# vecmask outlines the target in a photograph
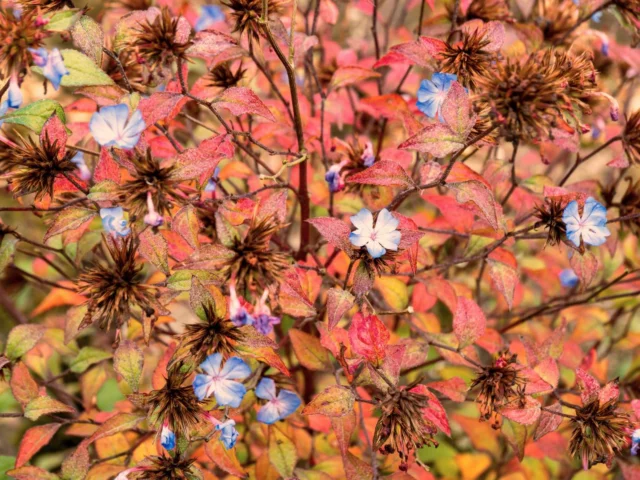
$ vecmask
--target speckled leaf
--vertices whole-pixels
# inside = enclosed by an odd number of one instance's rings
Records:
[[[339,88],[355,84],[369,79],[381,77],[381,74],[370,69],[358,66],[341,66],[334,72],[329,86],[329,90],[335,90]]]
[[[284,478],[288,478],[292,476],[297,460],[296,445],[275,425],[270,426],[268,454],[270,462],[275,468]]]
[[[44,446],[48,443],[58,430],[62,424],[58,423],[50,423],[52,424],[39,425],[28,429],[21,438],[20,444],[16,458],[15,465],[17,469],[25,464]]]
[[[24,126],[39,134],[47,120],[55,113],[63,123],[66,121],[64,110],[58,102],[50,99],[42,99],[28,104],[21,108],[7,114],[1,118],[5,122]]]
[[[99,439],[111,436],[117,433],[126,431],[131,429],[147,417],[138,414],[130,413],[119,413],[104,422],[88,439],[88,442],[91,443]]]
[[[557,430],[563,420],[563,417],[554,413],[547,411],[541,411],[539,422],[533,437],[536,442],[538,440],[547,434]],[[561,403],[557,402],[545,408],[547,410],[551,410],[552,412],[561,413],[562,411]]]
[[[61,85],[71,87],[98,86],[106,86],[113,85],[114,81],[102,70],[95,64],[93,60],[84,54],[76,50],[70,49],[62,49],[60,52],[63,58],[65,66],[69,72],[69,75],[64,75],[61,80]]]
[[[332,385],[315,396],[310,403],[306,405],[302,411],[302,415],[323,415],[329,417],[341,417],[346,415],[353,411],[355,398],[353,391],[347,387],[339,385]]]
[[[112,357],[112,354],[101,349],[93,347],[83,347],[72,361],[70,364],[70,370],[75,373],[81,373],[87,370],[90,366]]]
[[[117,373],[123,377],[133,392],[137,392],[139,387],[144,361],[144,357],[142,352],[138,346],[133,342],[129,341],[123,341],[114,353],[114,368]]]
[[[13,367],[11,373],[10,387],[14,397],[22,406],[24,408],[32,400],[40,396],[38,386],[24,363],[18,362]]]
[[[250,114],[260,116],[270,121],[275,122],[275,118],[269,109],[253,91],[245,87],[232,87],[226,89],[211,102],[215,109],[221,108],[229,110],[234,115]]]
[[[167,242],[163,236],[159,233],[154,233],[151,229],[147,229],[139,236],[140,242],[138,252],[146,259],[165,274],[169,275],[168,254],[168,249]]]
[[[327,351],[321,344],[318,338],[309,334],[296,329],[290,329],[289,334],[294,352],[300,363],[306,368],[313,370],[317,370],[321,371],[327,369],[329,362]]]
[[[30,325],[19,325],[13,328],[9,333],[5,349],[5,354],[9,359],[14,361],[21,357],[35,346],[45,333],[45,328],[40,325],[28,324]]]
[[[86,440],[81,443],[72,454],[65,459],[62,465],[62,475],[65,480],[83,480],[88,477],[86,476],[90,466],[90,458],[88,448],[88,443]]]
[[[12,262],[15,254],[16,246],[19,240],[15,237],[10,235],[5,235],[0,244],[0,274],[2,274],[7,266]]]
[[[523,425],[531,425],[537,421],[541,413],[541,406],[539,402],[530,397],[526,397],[526,402],[524,408],[503,408],[500,413],[506,418]]]
[[[582,289],[587,288],[595,278],[597,274],[599,266],[599,262],[597,258],[590,250],[586,250],[583,255],[575,251],[570,260],[570,265],[580,280]]]
[[[355,301],[355,297],[347,291],[337,288],[331,288],[327,293],[327,305],[328,327],[329,330],[333,329],[338,323],[346,312],[348,312],[353,306]]]
[[[198,235],[200,230],[200,223],[197,216],[195,208],[191,205],[187,205],[178,211],[173,218],[171,228],[182,236],[192,248],[197,249],[201,245],[198,239]]]
[[[461,150],[464,146],[465,137],[461,136],[455,132],[447,125],[440,123],[431,123],[421,130],[404,141],[398,148],[417,151],[431,154],[437,158],[441,158],[447,155]]]
[[[347,177],[347,183],[351,183],[386,186],[397,186],[408,187],[413,185],[413,182],[402,166],[394,162],[382,160],[377,162],[372,166],[356,174]]]
[[[509,310],[511,310],[513,306],[513,299],[516,287],[519,280],[517,270],[506,264],[492,259],[488,259],[487,262],[489,268],[489,272],[494,285],[498,291],[502,294],[508,306]]]
[[[75,413],[75,409],[59,401],[47,396],[40,396],[29,401],[24,410],[24,416],[29,419],[35,421],[43,415],[46,415],[52,413]]]
[[[343,221],[332,217],[319,217],[308,220],[320,233],[329,243],[342,250],[348,253],[352,251],[352,245],[349,240],[349,237],[351,230],[347,224]]]
[[[95,65],[100,65],[102,57],[102,50],[104,42],[104,33],[101,26],[89,16],[83,15],[73,26],[71,29],[72,38],[75,45],[85,54],[94,61]]]
[[[159,121],[175,115],[175,111],[182,101],[188,100],[181,94],[169,92],[157,92],[146,98],[141,99],[137,107],[141,112],[146,125],[152,125]]]
[[[57,213],[53,221],[50,225],[44,237],[45,242],[51,237],[68,231],[82,228],[83,226],[87,226],[97,214],[96,210],[86,208],[77,206],[72,206]]]
[[[450,87],[446,97],[442,105],[442,116],[452,131],[464,138],[466,138],[473,127],[475,123],[475,115],[472,111],[471,104],[468,93],[465,90],[457,81],[453,81]]]
[[[459,341],[459,347],[463,348],[474,343],[479,338],[484,334],[486,327],[486,317],[476,302],[465,297],[457,297],[457,307],[453,321],[453,330]]]
[[[296,317],[307,317],[315,315],[316,311],[302,286],[300,278],[296,270],[292,268],[286,271],[283,276],[283,280],[280,285],[279,300],[279,304],[283,311],[289,315]]]
[[[382,321],[376,315],[364,315],[359,312],[354,315],[348,331],[352,349],[355,354],[363,356],[369,361],[377,365],[384,359],[386,347],[390,337],[390,332]]]
[[[7,477],[17,480],[58,480],[61,478],[57,475],[49,472],[39,467],[33,466],[24,466],[19,468],[10,470],[5,473],[11,477]]]

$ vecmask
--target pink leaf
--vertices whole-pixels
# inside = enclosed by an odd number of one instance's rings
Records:
[[[418,385],[410,390],[410,391],[424,396],[428,398],[428,406],[422,410],[423,416],[448,436],[452,435],[446,411],[435,395],[424,385]]]
[[[358,312],[353,318],[348,331],[353,351],[357,354],[361,355],[374,364],[379,365],[385,354],[385,348],[390,338],[390,334],[384,323],[375,315],[364,316],[362,313]]]
[[[592,376],[581,368],[576,368],[576,382],[579,388],[583,405],[585,405],[596,399],[600,392],[600,386],[598,381]]]
[[[306,317],[315,315],[316,311],[303,288],[301,283],[300,276],[295,268],[290,268],[284,274],[284,278],[280,285],[279,302],[281,307],[285,313],[295,317]]]
[[[416,64],[420,66],[430,68],[432,64],[431,60],[438,57],[441,52],[445,50],[446,44],[441,40],[429,37],[419,37],[421,38],[417,41],[401,44],[391,47],[391,52],[401,55],[412,64]]]
[[[474,341],[483,336],[486,328],[486,317],[476,302],[465,297],[457,297],[457,308],[453,320],[453,329],[455,334],[459,341],[459,347],[463,348],[474,343]]]
[[[331,330],[336,326],[346,312],[348,312],[353,306],[355,302],[355,298],[347,291],[336,288],[331,288],[327,294],[327,305],[328,329]]]
[[[112,157],[108,148],[102,147],[100,151],[100,156],[94,172],[93,178],[96,183],[106,180],[111,180],[117,183],[120,183],[120,168],[117,162]]]
[[[61,121],[57,113],[54,113],[45,123],[40,134],[40,139],[41,145],[46,139],[51,145],[55,144],[58,149],[58,158],[62,158],[65,154],[68,137],[65,126]]]
[[[377,78],[381,76],[381,74],[372,70],[358,66],[344,66],[338,68],[333,74],[329,88],[331,90],[335,90],[339,88],[354,84],[373,78]]]
[[[490,258],[488,258],[487,263],[489,268],[489,272],[494,286],[503,296],[508,306],[509,310],[511,310],[513,306],[513,299],[516,287],[518,283],[519,279],[517,270],[510,265]]]
[[[618,400],[620,392],[619,391],[619,380],[614,380],[609,382],[602,388],[598,394],[598,397],[601,405],[606,403],[612,400]]]
[[[404,169],[397,163],[390,161],[378,161],[372,166],[347,178],[347,183],[353,183],[386,186],[399,186],[408,187],[413,185],[413,182]]]
[[[232,37],[221,32],[209,30],[205,30],[197,33],[194,39],[193,44],[188,51],[188,55],[206,60],[210,67],[243,55],[244,50],[238,46],[237,41]]]
[[[320,217],[308,220],[320,233],[329,243],[342,250],[348,253],[352,251],[352,245],[349,240],[349,237],[351,230],[347,224],[341,220],[330,217]]]
[[[590,250],[586,250],[584,254],[574,253],[570,260],[570,265],[580,280],[582,288],[588,287],[594,279],[597,273],[599,265],[598,259],[595,256]]]
[[[233,156],[234,148],[231,135],[222,134],[203,141],[197,148],[190,148],[179,154],[176,161],[176,167],[172,174],[177,180],[184,180],[197,179],[200,184],[205,184],[213,174],[218,163],[224,158],[230,158]]]
[[[457,81],[453,81],[451,86],[443,103],[442,108],[442,114],[445,121],[453,131],[465,139],[475,124],[475,115],[472,111],[468,93],[465,90]]]
[[[463,148],[465,139],[453,131],[449,126],[439,123],[432,123],[410,137],[397,147],[401,149],[413,150],[425,153],[429,153],[438,158],[442,158],[449,154],[459,151]]]
[[[141,112],[146,125],[149,126],[154,124],[158,121],[173,117],[178,113],[180,104],[184,104],[188,99],[182,95],[177,93],[163,92],[155,92],[149,98],[144,98],[138,103],[138,108]]]
[[[524,408],[503,408],[500,412],[504,417],[523,425],[530,425],[536,422],[540,416],[541,412],[541,406],[539,402],[530,397],[526,397],[526,404]]]
[[[267,107],[253,91],[245,87],[232,87],[225,90],[213,100],[213,106],[217,108],[223,108],[228,110],[234,115],[251,114],[261,116],[272,122],[276,121],[275,117]]]
[[[542,411],[540,417],[540,421],[533,437],[536,442],[538,440],[548,433],[555,432],[562,422],[564,417],[548,411]],[[545,409],[558,413],[562,413],[562,407],[560,403],[556,402]]]
[[[464,402],[466,398],[466,392],[468,391],[468,387],[464,381],[458,377],[453,377],[453,378],[446,380],[431,382],[426,385],[431,389],[435,390],[446,396],[452,400],[458,402]]]
[[[485,180],[465,165],[460,164],[456,164],[453,169],[447,180],[447,185],[455,191],[456,195],[456,200],[461,203],[471,202],[478,207],[478,214],[487,221],[494,230],[498,230],[498,215],[495,200],[490,188]],[[460,181],[467,178],[473,178],[475,179]]]

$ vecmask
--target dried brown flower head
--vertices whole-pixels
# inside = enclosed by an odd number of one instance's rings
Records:
[[[636,110],[627,118],[625,127],[622,133],[622,141],[625,153],[631,163],[640,164],[640,110]]]
[[[228,63],[223,63],[211,69],[207,78],[209,86],[217,87],[225,89],[237,86],[244,77],[246,70],[239,66],[234,74]]]
[[[118,193],[119,202],[126,207],[131,214],[137,216],[144,215],[147,211],[147,193],[151,192],[154,205],[158,212],[162,215],[168,214],[176,201],[180,199],[177,188],[179,183],[172,175],[175,169],[174,165],[163,166],[158,159],[153,157],[149,149],[143,154],[135,156],[132,161],[135,170],[132,174],[132,178],[119,185]]]
[[[391,454],[397,452],[403,463],[400,468],[404,469],[411,453],[417,449],[432,445],[437,446],[438,442],[434,438],[437,432],[436,426],[424,417],[422,410],[428,407],[429,402],[428,397],[417,392],[413,392],[408,389],[394,389],[380,399],[382,413],[376,425],[373,438],[374,446],[382,454]]]
[[[494,75],[492,64],[496,59],[496,53],[490,46],[492,41],[483,29],[477,28],[473,30],[463,30],[461,40],[453,44],[447,43],[444,51],[440,52],[441,62],[441,71],[445,73],[451,73],[456,74],[460,83],[474,91],[480,78],[488,77]]]
[[[620,216],[624,217],[633,215],[640,212],[640,180],[635,181],[635,183],[631,177],[626,177],[625,179],[628,183],[625,191],[617,204],[620,212]],[[621,224],[623,228],[628,228],[633,234],[640,235],[640,218],[631,218],[628,220],[622,221]],[[616,194],[615,190],[611,193]]]
[[[284,226],[273,217],[267,217],[252,223],[243,238],[236,237],[228,248],[234,253],[225,263],[228,277],[235,275],[240,285],[251,285],[255,282],[264,287],[270,284],[278,282],[282,277],[282,273],[291,265],[287,254],[271,248],[270,243],[274,234]]]
[[[74,3],[70,0],[19,0],[19,4],[21,5],[23,10],[23,14],[26,12],[30,12],[39,10],[41,14],[42,13],[48,13],[54,11],[63,9],[65,7],[74,8]]]
[[[600,400],[596,399],[580,408],[576,409],[575,416],[570,422],[573,429],[569,446],[570,454],[581,461],[585,469],[599,463],[610,463],[612,457],[624,450],[627,446],[630,433],[633,429],[632,424],[627,414],[617,409],[618,405],[617,399],[612,399],[601,405]]]
[[[319,81],[323,88],[327,88],[329,86],[335,72],[338,68],[337,59],[333,58],[329,61],[323,61],[319,57],[318,65],[316,66],[317,76]]]
[[[150,77],[150,73],[146,69],[144,64],[134,50],[130,49],[123,49],[116,53],[122,66],[122,69],[111,56],[106,56],[107,60],[104,69],[107,74],[112,78],[117,85],[125,89],[130,85],[135,91],[146,93],[148,85],[153,84],[154,79]],[[127,79],[128,85],[123,74],[123,69]]]
[[[517,356],[507,351],[501,351],[492,365],[483,369],[472,382],[470,389],[477,387],[480,389],[476,401],[479,405],[482,420],[489,420],[493,418],[492,428],[500,428],[500,410],[505,407],[515,406],[520,408],[524,407],[525,397],[524,398],[525,381],[519,371],[517,363]]]
[[[546,244],[553,246],[561,242],[566,230],[566,227],[562,219],[564,209],[561,202],[554,200],[548,200],[545,204],[539,205],[535,207],[535,215],[538,220],[535,226],[536,228],[543,227],[547,230],[547,239]]]
[[[4,145],[0,148],[7,149],[8,156],[5,160],[13,171],[10,180],[16,196],[35,194],[36,199],[40,199],[47,195],[53,198],[54,192],[54,185],[57,178],[71,176],[77,167],[72,161],[75,151],[67,149],[62,153],[57,140],[52,142],[46,134],[39,145],[31,138],[26,139],[20,138],[17,144],[13,147]]]
[[[13,13],[0,7],[0,38],[3,40],[0,43],[0,75],[7,78],[12,73],[19,73],[26,72],[32,60],[31,54],[28,49],[31,48],[36,49],[43,45],[43,40],[47,35],[46,31],[37,22],[38,13],[34,11],[24,13],[17,19]]]
[[[508,4],[505,0],[472,0],[467,9],[466,15],[462,15],[462,7],[459,8],[457,20],[459,24],[475,19],[479,19],[486,22],[493,21],[513,22],[514,20]],[[451,19],[454,10],[453,6],[457,3],[453,2],[447,5],[448,14]]]
[[[200,471],[199,473],[194,465],[195,460],[186,458],[182,455],[168,456],[165,455],[161,456],[153,456],[147,457],[151,465],[146,466],[142,469],[129,474],[129,478],[137,480],[192,480],[203,477]]]
[[[545,50],[533,54],[523,61],[509,59],[496,65],[492,72],[479,81],[482,92],[479,104],[490,106],[493,113],[502,124],[502,130],[507,140],[523,139],[527,140],[549,138],[553,128],[560,126],[568,121],[576,126],[580,124],[577,114],[589,114],[591,110],[587,102],[590,96],[596,93],[596,74],[590,57],[585,53],[577,55],[569,52],[556,50]]]
[[[535,22],[542,32],[545,40],[552,44],[560,44],[558,43],[570,44],[576,36],[578,32],[575,26],[580,18],[580,11],[578,5],[571,0],[542,0],[537,3],[538,13]]]
[[[183,17],[173,17],[168,8],[163,7],[161,11],[153,20],[139,23],[128,42],[129,47],[134,49],[140,61],[144,62],[152,73],[157,73],[171,66],[176,59],[186,58],[186,52],[192,44],[189,24]],[[188,27],[189,33],[185,32]]]
[[[137,243],[132,234],[117,241],[107,242],[107,246],[112,262],[97,263],[85,269],[78,278],[78,292],[88,297],[88,310],[82,323],[81,328],[97,321],[101,328],[109,329],[114,322],[118,329],[123,323],[128,321],[134,312],[150,317],[158,314],[161,308],[155,298],[155,290],[143,283],[142,266],[136,259]]]
[[[115,0],[111,2],[107,2],[107,5],[111,8],[115,8],[119,7],[131,11],[142,10],[146,10],[153,5],[153,0]]]
[[[189,356],[190,361],[196,364],[200,364],[209,354],[215,353],[219,353],[226,357],[235,351],[235,344],[240,341],[243,337],[242,331],[229,320],[222,318],[218,316],[213,305],[209,303],[204,305],[205,321],[185,325],[185,331],[179,336],[180,344],[180,349],[185,351]]]
[[[259,37],[261,28],[259,21],[262,17],[263,13],[263,0],[228,0],[220,2],[225,6],[229,7],[232,11],[230,16],[235,23],[233,32],[239,32],[241,35],[246,32],[249,36],[256,39]],[[288,0],[267,0],[267,10],[268,16],[278,16],[283,12],[283,8]]]
[[[166,383],[162,388],[152,391],[146,396],[145,401],[152,421],[157,425],[163,425],[167,423],[176,436],[188,436],[189,432],[199,423],[201,414],[201,403],[196,397],[191,383],[185,384],[191,372],[190,368],[186,367],[182,362],[176,362],[168,368]]]

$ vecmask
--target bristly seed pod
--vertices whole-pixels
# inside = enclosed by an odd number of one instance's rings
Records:
[[[554,200],[548,200],[545,204],[536,206],[535,209],[535,215],[539,220],[534,227],[544,227],[547,231],[547,236],[546,245],[550,245],[553,246],[560,243],[566,231],[566,227],[563,221],[563,214],[564,208],[561,202]]]
[[[236,87],[244,77],[246,70],[239,66],[234,74],[231,69],[228,63],[223,63],[211,69],[207,78],[209,86],[221,88],[225,89],[229,88]]]
[[[43,40],[49,33],[38,24],[38,14],[36,10],[24,12],[19,17],[4,8],[0,8],[0,50],[0,76],[6,78],[12,73],[21,74],[27,72],[32,61],[32,56],[28,49],[37,49],[43,45]]]
[[[169,456],[163,455],[161,456],[150,456],[146,458],[150,461],[150,465],[143,467],[136,471],[130,473],[127,478],[134,480],[192,480],[198,478],[202,478],[202,473],[193,465],[196,459],[188,459],[181,455]]]
[[[220,2],[232,10],[231,17],[235,23],[233,32],[238,32],[242,35],[246,31],[250,38],[258,39],[261,31],[261,27],[259,22],[263,14],[263,0],[228,0]],[[267,0],[267,12],[268,16],[278,16],[282,13],[283,7],[287,2],[287,0]]]

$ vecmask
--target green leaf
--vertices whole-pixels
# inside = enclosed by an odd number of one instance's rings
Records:
[[[216,283],[222,283],[222,278],[219,272],[206,270],[178,270],[167,279],[167,287],[173,290],[182,291],[187,291],[191,289],[192,281],[192,277],[196,277],[199,281],[205,285],[215,284]]]
[[[66,32],[74,25],[82,14],[81,10],[76,8],[71,9],[60,10],[52,14],[44,28],[49,31],[56,32]]]
[[[51,237],[65,232],[83,227],[94,218],[97,214],[96,210],[80,207],[73,206],[63,210],[56,214],[55,218],[49,227],[44,237],[45,242]]]
[[[97,348],[91,347],[83,347],[70,365],[70,370],[75,373],[81,373],[85,371],[92,365],[112,357],[112,354],[109,353]]]
[[[48,99],[42,99],[29,104],[2,117],[5,122],[22,125],[30,129],[39,134],[45,123],[55,112],[61,120],[64,124],[66,120],[64,111],[60,104],[56,101]]]
[[[122,376],[133,392],[137,392],[139,387],[140,378],[142,373],[144,359],[143,354],[139,347],[134,343],[130,341],[124,341],[118,348],[115,353],[114,360],[114,368],[118,374]]]
[[[15,464],[15,457],[9,456],[0,456],[0,480],[9,480],[10,477],[6,476],[7,471],[13,469]]]
[[[18,239],[10,235],[5,235],[4,238],[0,244],[0,275],[4,270],[12,261],[15,252]]]
[[[71,87],[100,86],[109,86],[114,85],[113,80],[102,70],[97,66],[93,60],[84,54],[76,50],[70,49],[64,49],[60,52],[63,58],[65,66],[70,73],[61,77],[61,85]],[[40,73],[43,71],[38,67],[33,67],[34,71]]]
[[[117,381],[113,378],[106,380],[96,394],[96,404],[99,410],[106,412],[112,412],[119,401],[125,400],[126,397],[122,394]]]
[[[40,325],[18,325],[11,330],[8,337],[5,350],[5,354],[10,360],[15,361],[33,348],[42,337],[44,333],[44,328]]]
[[[297,460],[296,448],[292,441],[276,426],[271,426],[270,429],[268,456],[271,463],[282,477],[289,478],[292,476]]]
[[[43,415],[46,415],[52,413],[75,413],[75,410],[71,407],[59,401],[47,396],[40,396],[30,401],[26,406],[24,410],[24,416],[29,419],[35,421]]]
[[[104,33],[101,26],[89,16],[83,15],[78,22],[74,24],[71,32],[74,43],[81,51],[92,59],[96,65],[101,65],[102,51],[104,40]]]

